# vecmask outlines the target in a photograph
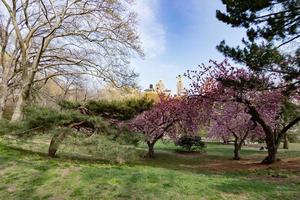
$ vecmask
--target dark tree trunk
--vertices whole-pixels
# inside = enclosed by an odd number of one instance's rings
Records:
[[[154,145],[156,141],[152,142],[147,142],[148,148],[148,153],[146,155],[147,158],[154,158]]]
[[[271,164],[275,162],[276,162],[276,158],[277,150],[279,145],[279,141],[276,145],[276,141],[273,135],[267,135],[266,138],[266,142],[268,150],[268,155],[262,162],[262,164]]]
[[[56,151],[57,153],[59,145],[61,141],[62,140],[63,140],[65,136],[65,133],[62,133],[58,135],[54,135],[51,140],[48,151],[48,156],[54,158],[56,155]]]
[[[284,136],[283,149],[288,149],[289,147],[289,143],[288,138],[286,133]]]
[[[235,139],[234,142],[234,155],[233,160],[239,160],[241,159],[240,155],[240,151],[243,144],[244,144],[246,137],[247,139],[248,133],[248,132],[243,136],[245,137],[237,137],[239,136],[234,133],[233,134]]]
[[[55,141],[53,139],[52,137],[52,139],[49,146],[48,152],[48,156],[54,158],[58,149],[55,144]]]
[[[275,162],[276,162],[276,160],[277,148],[271,148],[271,150],[268,146],[268,155],[262,162],[262,164],[271,164]]]
[[[222,136],[223,144],[229,144],[229,142],[227,138],[223,137]]]
[[[236,138],[234,145],[234,155],[233,160],[240,160],[240,154],[241,144],[240,146],[238,142]]]
[[[247,101],[242,103],[246,103],[248,107],[249,111],[248,112],[252,117],[253,120],[259,123],[262,127],[264,131],[266,137],[265,140],[267,145],[268,151],[268,155],[262,162],[262,164],[271,164],[277,161],[276,158],[277,150],[279,146],[281,140],[286,134],[286,132],[300,121],[300,116],[291,121],[285,126],[283,128],[281,131],[274,132],[270,126],[261,118],[259,113],[258,112],[255,107],[251,106],[250,102]]]

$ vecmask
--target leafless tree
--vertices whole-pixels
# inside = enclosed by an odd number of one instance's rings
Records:
[[[129,63],[129,57],[133,55],[142,55],[142,52],[137,34],[135,29],[136,19],[135,13],[131,11],[130,6],[131,0],[1,0],[0,6],[1,56],[1,68],[0,72],[1,76],[0,86],[1,96],[0,103],[2,111],[9,88],[18,89],[18,96],[14,112],[12,117],[12,121],[19,120],[22,116],[22,108],[27,102],[30,96],[32,87],[39,82],[46,82],[51,78],[62,76],[89,75],[98,77],[117,86],[126,85],[132,83],[136,76],[134,72],[128,67]]]

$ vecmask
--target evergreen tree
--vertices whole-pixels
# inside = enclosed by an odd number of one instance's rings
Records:
[[[285,50],[287,46],[292,43],[300,40],[300,0],[294,0],[221,0],[226,7],[226,11],[224,12],[217,10],[216,16],[219,20],[232,26],[233,27],[242,27],[246,29],[247,37],[242,40],[244,47],[230,47],[223,40],[216,48],[226,56],[231,58],[236,62],[244,64],[253,70],[260,72],[278,72],[287,80],[293,82],[294,85],[296,80],[299,87],[300,67],[300,48],[296,49],[288,54],[282,50],[284,46]]]

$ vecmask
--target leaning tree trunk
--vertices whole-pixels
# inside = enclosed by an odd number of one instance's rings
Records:
[[[148,148],[148,153],[146,155],[147,158],[154,158],[154,146],[156,141],[152,141],[154,142],[147,142]]]
[[[283,149],[288,149],[289,147],[289,143],[288,138],[286,133],[284,136],[283,147]]]
[[[276,162],[277,149],[274,145],[274,147],[267,146],[268,150],[268,155],[262,162],[262,164],[271,164],[275,162]]]
[[[65,137],[65,133],[63,133],[65,132],[61,133],[58,135],[54,135],[51,140],[48,151],[48,156],[53,158],[54,157],[56,156],[56,152],[58,151],[58,148],[61,142]]]
[[[276,162],[276,158],[278,146],[279,146],[279,142],[277,143],[276,144],[276,139],[274,135],[272,134],[266,134],[266,143],[268,151],[268,155],[262,162],[262,164],[271,164],[275,162]]]

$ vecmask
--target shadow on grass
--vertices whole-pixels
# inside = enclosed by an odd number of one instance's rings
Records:
[[[32,155],[36,155],[50,161],[52,160],[54,161],[55,160],[64,162],[73,161],[71,162],[88,163],[94,163],[109,164],[109,161],[103,160],[103,159],[86,156],[78,154],[66,153],[62,153],[53,158],[48,156],[48,154],[44,152],[39,152],[22,148],[21,147],[9,146],[0,144],[4,149],[8,150],[12,150],[19,154],[20,155],[26,155],[24,156]],[[2,157],[1,155],[0,159],[8,159],[11,157]]]
[[[36,152],[19,148],[0,145],[0,159],[5,163],[0,163],[0,167],[15,162],[17,169],[16,173],[12,167],[5,175],[5,182],[12,183],[18,181],[18,190],[12,195],[19,196],[15,199],[34,199],[32,195],[38,193],[37,189],[42,185],[50,184],[53,190],[44,195],[55,195],[57,190],[62,187],[66,187],[76,199],[172,199],[198,199],[201,197],[207,197],[207,199],[220,199],[228,197],[228,199],[242,199],[243,195],[250,199],[294,199],[299,196],[299,185],[293,184],[288,182],[284,184],[278,183],[271,183],[260,180],[253,180],[250,173],[228,173],[216,174],[200,167],[210,163],[214,163],[213,159],[224,158],[218,163],[229,162],[235,162],[228,160],[232,157],[221,155],[222,151],[228,151],[227,147],[201,154],[193,155],[187,155],[170,151],[156,151],[156,159],[147,159],[131,165],[89,165],[92,163],[105,163],[105,162],[76,155],[61,155],[57,158],[50,160],[46,153]],[[72,182],[75,179],[62,178],[58,173],[62,168],[71,166],[79,162],[87,165],[80,165],[80,172],[74,172],[79,178],[78,185]],[[64,162],[69,162],[67,166],[59,166]],[[66,185],[60,185],[66,179]],[[60,190],[61,194],[66,190]]]
[[[151,159],[142,159],[131,163],[127,163],[128,166],[148,166],[158,168],[162,168],[170,170],[177,170],[187,172],[208,174],[215,173],[221,173],[223,174],[228,172],[233,174],[248,170],[251,168],[259,168],[261,167],[260,163],[261,159],[265,156],[266,152],[261,152],[252,148],[246,148],[242,150],[241,155],[243,159],[240,161],[236,161],[232,160],[233,153],[233,149],[232,145],[226,145],[210,144],[205,152],[189,152],[183,151],[170,145],[169,144],[170,149],[166,148],[162,148],[162,144],[155,152],[155,158]],[[19,147],[2,145],[0,145],[8,150],[13,150],[17,152],[21,155],[37,155],[49,161],[69,162],[70,161],[74,163],[101,164],[116,164],[103,159],[80,154],[70,153],[59,153],[56,158],[52,158],[48,157],[47,153],[34,151],[25,149]],[[3,164],[7,160],[11,160],[11,157],[0,156],[0,160]],[[283,152],[286,156],[291,155],[296,155],[300,152],[297,151],[293,152]],[[141,155],[146,153],[146,148],[139,148],[139,154]]]

